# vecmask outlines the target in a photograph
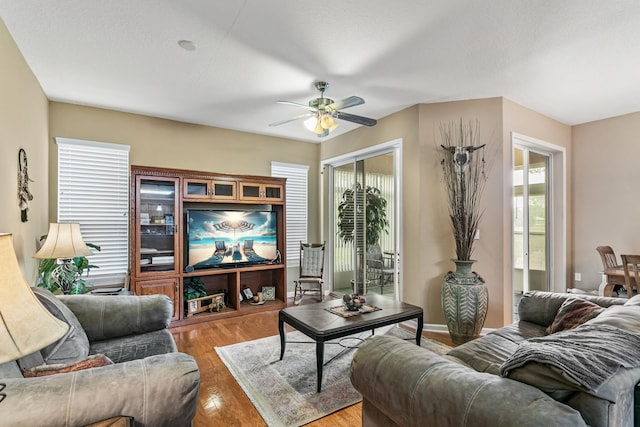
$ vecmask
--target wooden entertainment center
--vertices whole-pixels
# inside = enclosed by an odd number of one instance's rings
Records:
[[[286,273],[285,190],[286,179],[281,178],[241,175],[234,175],[140,166],[131,166],[130,217],[130,260],[131,288],[137,295],[164,294],[171,298],[174,305],[173,326],[241,315],[253,312],[285,307],[287,298]],[[186,216],[189,209],[212,209],[224,211],[266,211],[275,213],[276,231],[276,244],[280,262],[270,260],[258,263],[239,262],[222,267],[195,269],[188,264],[187,254],[189,249]],[[187,317],[183,300],[183,285],[197,277],[205,286],[208,295],[226,294],[225,308],[205,311]],[[254,296],[264,287],[275,287],[275,298],[258,305],[242,299],[243,289],[249,289]]]

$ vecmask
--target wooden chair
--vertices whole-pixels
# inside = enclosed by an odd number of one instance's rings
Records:
[[[614,289],[616,285],[625,286],[625,279],[622,265],[618,264],[615,253],[610,246],[598,246],[596,249],[601,258],[603,266],[603,273],[605,278],[603,290],[599,293],[604,296],[614,296]]]
[[[323,273],[325,248],[326,242],[322,243],[306,243],[300,242],[300,275],[298,279],[294,281],[294,304],[299,304],[303,296],[307,294],[319,295],[322,302],[324,296],[323,289]]]
[[[624,272],[625,281],[625,285],[627,290],[628,298],[632,298],[634,295],[633,290],[635,285],[638,290],[638,283],[640,283],[640,255],[621,255]]]

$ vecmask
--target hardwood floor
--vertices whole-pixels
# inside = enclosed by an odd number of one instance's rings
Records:
[[[191,355],[195,358],[200,370],[201,384],[198,409],[193,423],[194,427],[227,426],[266,426],[263,420],[216,353],[213,348],[261,338],[278,334],[277,324],[279,311],[275,310],[232,318],[173,328],[171,330],[180,351]],[[308,426],[354,427],[361,424],[361,404],[358,403],[314,422]],[[447,334],[425,332],[422,336],[434,339],[449,345],[453,345]]]

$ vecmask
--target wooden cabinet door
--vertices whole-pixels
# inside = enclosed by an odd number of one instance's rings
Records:
[[[274,184],[266,184],[262,187],[264,187],[263,192],[265,200],[272,201],[282,201],[284,193],[282,185]]]
[[[136,180],[136,196],[133,223],[135,225],[133,229],[135,245],[132,252],[132,258],[135,269],[134,277],[139,278],[160,276],[175,275],[179,269],[181,244],[180,226],[181,222],[181,209],[179,203],[179,178],[147,176],[137,175]]]
[[[198,200],[207,199],[211,197],[211,184],[210,180],[202,179],[197,179],[185,178],[183,181],[183,197],[186,199],[193,199]]]
[[[211,182],[211,190],[212,198],[218,200],[236,200],[237,197],[236,192],[236,182],[231,181],[213,180]]]
[[[183,178],[183,198],[186,200],[200,201],[207,200],[236,200],[236,182],[232,181],[199,179],[191,178]]]
[[[246,182],[240,182],[240,200],[251,201],[269,201],[274,202],[283,200],[283,186],[276,184],[270,184]]]
[[[137,295],[146,295],[163,294],[168,296],[172,301],[174,310],[172,320],[179,320],[180,307],[181,297],[180,299],[179,278],[162,278],[164,279],[140,281],[135,282],[134,288]]]

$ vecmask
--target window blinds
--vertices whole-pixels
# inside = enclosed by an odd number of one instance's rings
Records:
[[[286,185],[286,240],[286,261],[289,266],[295,266],[299,264],[300,241],[307,242],[308,216],[308,174],[309,166],[305,165],[271,162],[271,175],[274,177],[282,177],[287,178]]]
[[[128,269],[128,212],[129,190],[129,146],[63,138],[56,138],[58,149],[58,222],[75,222],[80,224],[84,241],[100,246],[102,250],[88,257],[89,263],[100,267],[91,270],[87,282],[92,285],[123,285]]]

